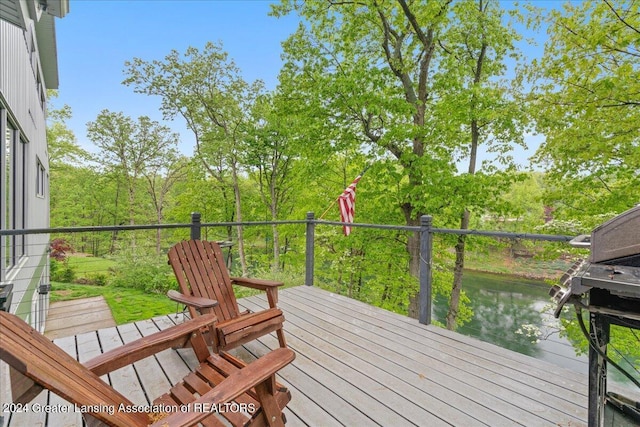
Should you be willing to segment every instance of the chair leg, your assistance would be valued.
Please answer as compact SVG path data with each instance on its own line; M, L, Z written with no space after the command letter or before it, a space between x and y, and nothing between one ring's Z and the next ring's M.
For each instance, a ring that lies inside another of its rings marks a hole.
M270 427L284 427L284 418L275 398L274 395L276 387L275 382L275 377L272 375L260 384L256 385L255 389L262 408L266 423Z
M287 347L283 329L281 328L276 331L276 332L280 346L281 348L285 348Z

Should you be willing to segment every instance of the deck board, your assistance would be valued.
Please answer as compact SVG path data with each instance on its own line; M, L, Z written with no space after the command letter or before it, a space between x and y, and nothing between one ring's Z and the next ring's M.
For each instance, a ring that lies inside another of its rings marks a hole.
M412 320L387 312L371 311L371 307L337 295L331 297L349 306L326 305L326 299L310 298L306 310L313 313L319 312L332 315L330 324L340 327L342 331L332 331L337 335L344 335L355 325L358 335L373 343L380 342L384 350L402 349L400 357L407 356L408 362L423 362L423 369L428 366L431 371L437 370L452 378L456 378L484 393L488 393L506 401L513 405L517 405L539 416L546 411L556 411L546 406L549 396L557 396L560 400L555 407L563 412L574 415L575 421L580 420L580 412L586 404L586 382L582 394L574 393L571 388L557 387L555 383L564 383L566 377L583 380L582 375L559 368L549 369L550 365L533 358L507 351L498 347L458 334L453 334L458 343L443 345L436 340L432 332L439 334L448 332L433 326L425 327ZM304 290L303 298L294 297L299 303L315 293L317 289ZM402 330L390 328L394 320L399 320L406 325ZM353 313L363 314L358 309L377 315L366 319ZM563 413L551 413L548 419L552 421ZM516 419L521 422L525 415L521 411ZM383 319L377 317L384 314L388 316ZM508 359L515 356L516 362ZM298 289L291 293L298 293L302 290ZM425 372L415 371L424 376Z
M285 330L288 344L297 354L296 361L279 372L280 381L291 389L292 399L286 410L288 426L447 426L586 426L587 409L587 381L584 375L468 337L433 326L420 325L417 321L316 288L298 287L281 290L279 305L285 313ZM111 384L137 404L146 404L181 379L197 362L190 349L168 350L110 374L108 378ZM182 315L172 315L91 332L55 341L68 352L82 361L129 341L182 322ZM8 426L51 425L73 425L79 417L35 414L13 414ZM279 346L274 334L246 344L234 353L248 362ZM242 307L258 311L268 305L262 295L238 300ZM58 402L44 392L36 399Z
M71 336L117 325L105 299L101 296L96 297L85 298L74 300L62 301L51 303L47 317L46 328L44 335L52 340L67 336Z
M546 391L549 386L559 386L562 393L578 390L578 394L572 395L578 399L587 384L587 375L572 375L571 381L565 381L565 376L556 375L554 371L549 371L549 363L515 352L502 352L496 353L496 346L455 333L441 328L429 327L431 333L428 337L420 332L423 327L413 320L402 316L396 316L392 313L384 312L376 317L372 321L389 331L404 336L409 336L417 334L417 341L426 342L431 346L443 345L461 350L462 357L467 358L473 356L469 361L473 363L497 363L500 368L509 367L508 377L512 372L515 378L522 378L522 374L526 374L527 383L531 384L530 379L536 380L541 379ZM362 306L349 306L349 299L335 295L335 299L343 303L342 307L348 309L347 313L356 310L364 314L370 313L364 305L365 310L361 312ZM452 351L445 349L446 354ZM500 374L505 375L502 369Z
M344 362L348 357L343 350L349 351L353 355L351 368L375 376L380 382L380 387L375 388L377 396L383 396L379 390L391 389L395 393L404 393L405 404L399 407L405 413L412 405L427 406L432 412L431 417L437 417L452 425L545 425L539 416L531 414L532 410L544 413L546 406L531 406L531 402L523 402L529 409L524 411L513 406L513 397L508 390L497 390L511 401L506 405L487 392L486 385L476 381L474 387L469 386L469 379L473 382L473 377L435 359L443 356L436 353L425 355L410 348L393 343L393 339L379 327L375 335L362 319L342 314L325 321L316 315L329 309L334 315L333 307L318 308L310 306L302 307L299 314L307 318L303 321L296 313L296 309L287 298L281 305L287 316L289 345L297 351L305 353L307 349L298 349L289 336L304 334L307 340L316 333L318 344ZM353 327L344 317L352 319L357 326L354 332L349 331ZM246 301L247 308L258 309L261 304L253 305ZM300 323L305 330L302 334L295 329ZM438 425L436 420L425 417L432 425ZM494 408L501 405L504 409L497 413ZM420 426L420 421L411 420ZM462 376L462 380L455 378ZM388 380L395 377L395 381Z
M81 414L71 411L70 412L58 414L56 417L56 425L63 427L72 427L78 425L82 422ZM68 353L77 358L77 342L75 336L68 336L57 340L56 344ZM66 401L57 395L50 393L48 403L53 407L57 407L66 404Z

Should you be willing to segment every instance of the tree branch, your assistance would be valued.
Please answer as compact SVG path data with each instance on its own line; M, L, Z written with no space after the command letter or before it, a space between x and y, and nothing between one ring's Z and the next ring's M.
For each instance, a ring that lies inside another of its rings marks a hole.
M396 32L396 37L392 52L390 47L391 41L392 30L388 21L382 10L377 6L377 11L383 26L384 31L383 48L388 63L392 71L400 80L403 86L407 102L415 106L417 103L417 99L410 76L406 72L402 70L403 59L401 53L402 38L398 37ZM396 60L400 64L399 68L396 64Z
M424 47L431 45L431 40L432 34L425 34L417 21L415 16L410 9L405 0L397 0L409 22L413 28Z
M640 29L636 28L630 24L621 16L620 15L610 3L609 0L603 0L604 2L610 10L614 13L618 20L633 31L639 34L640 34Z

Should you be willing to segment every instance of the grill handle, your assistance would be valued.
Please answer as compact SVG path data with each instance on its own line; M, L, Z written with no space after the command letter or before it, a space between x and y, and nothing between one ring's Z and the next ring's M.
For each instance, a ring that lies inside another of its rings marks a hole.
M577 248L588 249L591 247L591 235L585 235L580 235L576 237L569 241L570 245Z

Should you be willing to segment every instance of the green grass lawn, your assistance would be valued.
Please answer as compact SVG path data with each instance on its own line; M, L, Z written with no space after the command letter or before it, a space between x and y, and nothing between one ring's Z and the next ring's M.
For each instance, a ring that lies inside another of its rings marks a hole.
M76 270L81 277L91 273L101 273L106 274L111 270L109 269L116 265L116 261L109 259L100 257L71 255L68 258L69 265Z
M84 284L52 282L51 302L99 296L103 296L110 308L117 325L150 318L174 312L178 309L176 303L171 301L163 294L153 293L131 287L115 286L110 285L100 286ZM114 260L99 257L71 255L68 259L69 266L75 270L76 281L93 278L98 275L111 276L113 267L117 264Z
M113 316L117 324L122 324L140 320L148 319L153 317L176 312L177 304L168 299L165 295L145 292L137 289L122 287L71 284L52 282L51 302L99 296L103 296L110 308Z

